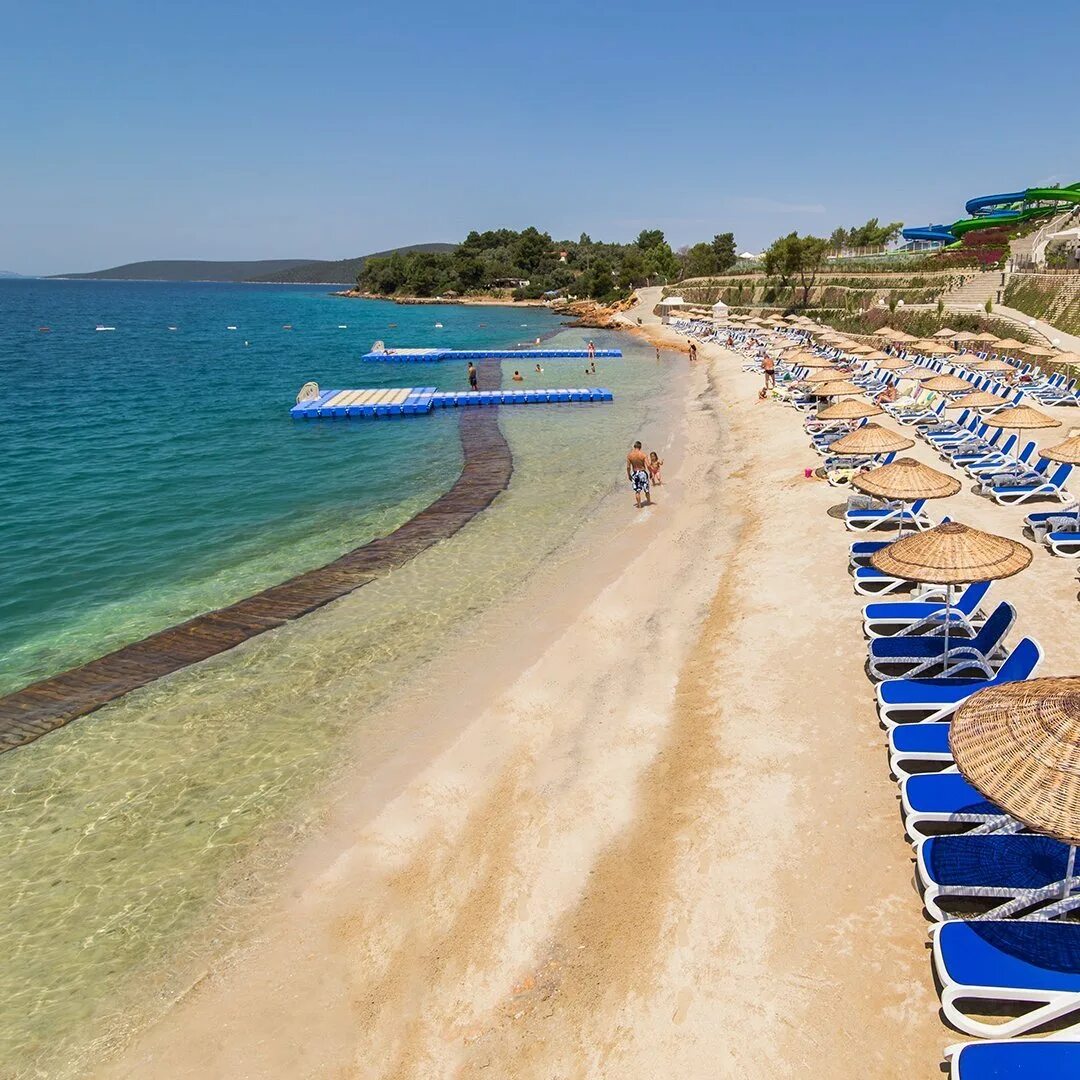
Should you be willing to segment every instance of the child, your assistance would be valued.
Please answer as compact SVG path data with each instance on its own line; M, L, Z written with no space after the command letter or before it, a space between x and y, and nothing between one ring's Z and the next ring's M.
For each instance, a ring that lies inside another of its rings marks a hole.
M660 473L663 462L658 456L656 452L652 451L649 456L648 466L651 482L654 486L661 486L662 482L660 477Z

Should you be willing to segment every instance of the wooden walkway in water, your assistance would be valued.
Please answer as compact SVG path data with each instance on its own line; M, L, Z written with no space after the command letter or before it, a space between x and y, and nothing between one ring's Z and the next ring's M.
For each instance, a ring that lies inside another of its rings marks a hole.
M437 542L453 535L486 507L508 486L512 471L512 456L498 425L496 410L469 409L462 413L459 424L465 463L459 477L448 491L392 533L353 550L326 565L304 573L229 606L199 616L124 647L81 666L23 688L0 699L0 753L26 744L132 691L183 668L226 651L251 638L304 615L363 586L408 561ZM502 377L498 365L480 370L485 389L496 389Z

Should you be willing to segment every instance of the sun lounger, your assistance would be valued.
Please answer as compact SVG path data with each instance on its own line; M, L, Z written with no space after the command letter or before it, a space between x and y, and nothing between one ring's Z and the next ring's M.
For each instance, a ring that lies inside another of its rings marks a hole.
M1080 1042L1060 1039L1044 1039L1022 1040L1005 1039L955 1045L946 1050L946 1057L951 1060L950 1080L1035 1080L1039 1078L1075 1077L1080 1075Z
M879 717L886 729L902 723L941 721L950 718L959 704L978 690L991 686L1028 679L1038 667L1043 655L1040 647L1032 638L1024 638L1013 649L992 679L977 675L966 677L952 677L933 679L891 679L879 683L876 689ZM970 670L977 670L974 664Z
M850 509L845 511L845 525L851 531L870 531L878 528L889 527L895 530L900 524L922 531L933 527L934 522L924 510L925 500L917 500L908 506L898 504L884 507L868 509Z
M1058 909L1058 902L1073 890L1064 884L1068 873L1069 849L1067 844L1049 837L1031 833L994 832L982 834L965 833L927 837L916 844L916 873L926 908L931 917L940 921L958 914L997 917L1015 917L1038 913L1041 908ZM945 911L939 902L943 898L950 911Z
M907 832L915 842L929 835L965 832L978 826L987 832L1016 825L1005 811L987 799L955 770L911 774L900 777L901 810Z
M1056 498L1063 502L1072 500L1072 496L1063 488L1072 470L1072 464L1061 464L1050 479L1039 483L1008 485L993 488L987 492L994 501L1002 505L1019 505L1036 498Z
M1067 1019L1071 1021L1064 1031L1076 1034L1080 1010L1080 924L1021 920L994 920L971 922L952 920L937 925L931 929L933 962L941 987L941 1005L946 1018L961 1031L972 1035L1005 1038L1028 1033L1054 1020ZM1030 1006L1029 1012L997 1024L977 1019L962 1007L964 1002L973 1003L972 1012L987 1013L977 1002L1011 1003ZM1027 1075L1041 1077L1047 1074L1036 1072Z
M864 631L869 638L893 636L898 633L913 635L925 633L941 633L945 624L945 605L943 600L929 599L867 604L863 612ZM984 621L979 606L989 590L990 583L985 582L969 585L956 597L949 614L950 632L973 637L977 628Z
M939 677L959 672L968 675L974 670L981 670L985 678L992 678L1005 658L1004 640L1015 620L1015 609L1008 602L1001 602L972 639L958 640L950 638L947 660L945 656L945 640L943 636L914 636L900 635L870 639L868 653L868 671L873 678L882 679Z
M897 779L922 773L939 772L955 767L948 740L950 724L945 722L910 724L894 727L889 733L890 771Z

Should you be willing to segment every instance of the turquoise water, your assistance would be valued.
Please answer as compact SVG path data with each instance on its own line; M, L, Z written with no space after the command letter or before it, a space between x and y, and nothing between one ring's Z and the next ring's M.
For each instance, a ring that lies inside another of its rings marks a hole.
M465 371L455 366L411 368L359 364L358 359L379 338L392 345L505 346L551 332L559 323L547 310L401 305L328 296L328 288L126 282L0 281L0 381L8 404L0 428L4 450L0 486L0 694L15 689L205 610L226 604L395 528L452 483L461 465L456 417L443 413L413 422L365 424L297 424L286 415L299 387L310 378L325 386L466 385Z
M5 848L0 883L0 1077L78 1077L154 1015L245 933L300 835L320 822L320 791L338 769L352 774L403 737L386 720L386 705L404 693L437 713L446 688L424 672L449 640L467 644L478 628L517 624L522 614L513 602L522 582L559 564L573 536L602 500L617 492L633 522L623 471L625 450L635 437L662 450L682 388L671 367L629 336L596 334L597 346L624 348L625 360L598 363L597 382L615 389L614 404L501 409L499 420L515 459L510 488L467 527L395 571L318 612L118 700L28 746L0 756L0 830ZM238 421L262 446L257 455L225 438L197 458L233 496L215 504L223 517L245 506L262 472L284 470L278 514L250 518L285 540L262 547L263 563L244 558L260 541L260 529L230 520L233 547L213 570L216 549L197 540L199 559L177 544L167 592L158 587L156 561L130 596L118 584L95 618L119 639L141 621L174 622L170 603L233 588L350 544L350 535L387 530L412 511L391 493L380 511L363 501L380 483L372 468L404 470L378 439L398 439L402 455L416 455L415 475L434 491L453 481L459 455L455 416L380 423L294 425L278 411L304 380L330 368L355 375L355 357L377 336L392 341L381 321L418 320L406 343L444 342L429 322L460 320L455 345L489 333L499 342L526 339L547 315L533 310L405 308L325 297L321 290L256 290L243 302L275 311L265 358L241 377L258 392L272 370L281 388L262 397L261 423ZM80 601L54 614L68 655L77 643L94 652L94 623L80 621ZM205 363L218 393L242 397L226 386L235 365L247 363L241 341L215 347L232 362ZM183 529L183 517L151 500L121 518L150 538L163 515ZM336 323L359 324L340 312L370 312L370 329L337 346ZM316 344L303 345L301 310L327 314ZM56 572L78 575L82 592L96 590L91 574L64 556ZM193 313L201 290L231 291L229 286L122 286L118 289L194 290ZM151 445L155 490L175 480ZM313 474L308 462L315 456L337 476L340 491ZM578 372L572 361L551 361L543 380L563 383L554 373ZM72 336L87 349L105 350L91 329ZM465 375L439 366L436 382L460 385ZM583 331L563 328L553 341L580 345ZM38 340L23 333L16 370ZM95 525L98 546L109 544L108 518ZM322 505L321 525L312 524L313 489ZM92 367L79 347L68 362ZM349 436L363 441L366 451L354 456ZM189 512L201 512L197 493L189 497ZM98 557L97 547L83 544L83 558ZM58 533L52 550L67 551ZM205 513L209 529L222 523Z

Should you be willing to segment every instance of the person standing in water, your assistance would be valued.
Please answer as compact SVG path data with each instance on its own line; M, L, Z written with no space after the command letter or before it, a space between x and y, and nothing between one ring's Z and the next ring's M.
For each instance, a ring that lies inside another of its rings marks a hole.
M626 460L626 472L634 493L636 507L640 509L643 504L642 498L644 495L644 505L651 505L649 463L640 441L636 441Z
M467 370L469 385L472 390L476 390L478 387L478 373L476 367L471 360L468 364Z
M595 346L593 341L589 340L587 348L589 358L592 359L595 357Z

